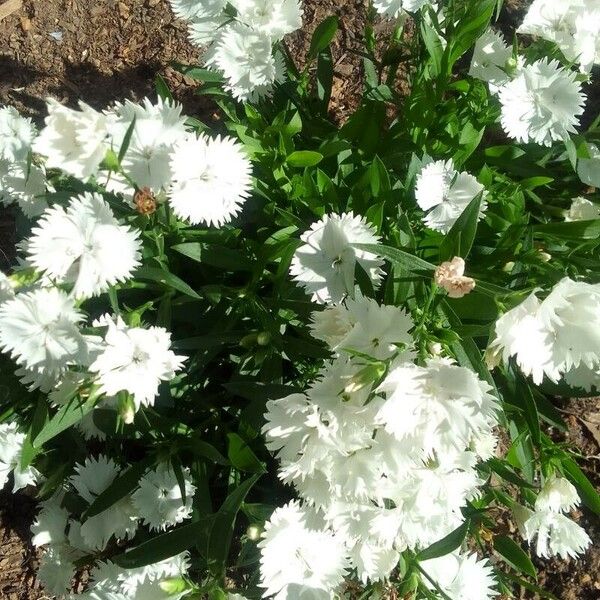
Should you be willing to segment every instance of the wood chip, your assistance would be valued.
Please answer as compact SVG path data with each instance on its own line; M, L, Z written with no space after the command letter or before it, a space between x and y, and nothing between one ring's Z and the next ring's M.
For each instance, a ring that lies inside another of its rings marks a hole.
M22 0L6 0L4 3L0 4L0 20L4 19L18 10L22 8Z

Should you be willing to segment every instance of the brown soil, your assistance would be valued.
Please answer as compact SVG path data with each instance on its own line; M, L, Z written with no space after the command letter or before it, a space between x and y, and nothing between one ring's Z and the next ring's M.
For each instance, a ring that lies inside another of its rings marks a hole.
M24 0L21 10L0 22L0 104L11 104L40 123L44 113L44 98L50 95L74 106L80 98L98 109L114 101L126 99L138 100L153 93L153 79L158 72L162 75L188 114L209 116L213 108L204 98L194 95L194 83L183 78L171 66L172 62L191 63L197 62L198 50L188 43L184 24L175 20L165 0ZM343 121L358 104L362 85L362 59L352 51L360 48L365 22L367 0L306 0L305 5L305 28L289 40L291 51L301 65L316 25L332 13L340 17L340 32L332 46L335 76L331 112L336 121ZM28 497L5 492L0 495L0 600L50 600L35 584L36 553L29 543L29 527L33 519L34 505ZM597 544L578 562L554 561L539 562L540 582L562 600L592 600L600 598L600 547L600 526L596 517L582 512L581 521ZM583 454L582 467L595 486L600 484L600 400L570 400L561 407L569 427L568 440ZM5 210L0 209L0 268L5 269L11 265L14 252L14 227ZM510 31L518 21L529 0L508 0L501 26Z

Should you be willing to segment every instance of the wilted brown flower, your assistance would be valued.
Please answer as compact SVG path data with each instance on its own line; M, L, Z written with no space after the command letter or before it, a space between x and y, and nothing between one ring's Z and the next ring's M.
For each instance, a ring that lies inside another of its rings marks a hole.
M460 257L455 257L450 261L444 262L436 268L434 278L436 284L445 289L448 293L449 297L454 298L461 298L472 291L475 287L475 283L474 279L464 276L465 266L464 260Z
M144 188L137 190L134 196L134 203L139 214L148 216L152 214L156 211L157 201L149 187L144 187Z

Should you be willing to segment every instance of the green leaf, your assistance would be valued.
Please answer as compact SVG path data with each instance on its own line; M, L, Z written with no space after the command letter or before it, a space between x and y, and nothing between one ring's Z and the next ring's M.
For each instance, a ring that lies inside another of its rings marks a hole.
M253 263L243 254L231 248L220 246L215 246L198 242L190 242L175 245L171 247L175 251L197 262L224 269L231 271L252 271L254 267Z
M485 462L489 468L505 480L519 487L523 487L531 489L535 489L535 486L531 484L519 476L513 469L498 458L492 458Z
M541 234L567 240L598 240L600 237L600 219L595 220L566 222L557 222L537 225L533 227L534 234Z
M578 490L585 505L596 513L600 515L600 496L592 484L578 466L573 459L567 457L562 459L561 463L566 475L578 489Z
M177 276L169 272L159 268L146 266L142 266L135 271L134 278L160 283L169 289L173 289L182 293L192 298L197 299L202 298L190 286Z
M265 469L264 465L256 456L245 440L235 433L230 433L227 435L228 441L228 456L232 465L239 470L254 473L264 473Z
M338 18L335 16L328 17L316 27L312 37L308 57L309 60L315 59L319 53L329 46L338 30Z
M220 72L195 66L188 66L175 63L175 68L186 77L204 82L212 82L219 83L224 81L223 76Z
M466 537L470 526L470 521L468 518L462 525L440 540L434 543L427 548L417 554L416 559L419 561L424 561L443 556L448 554L459 548Z
M87 519L96 516L112 506L133 491L137 486L140 479L149 469L153 465L155 460L154 456L149 456L139 462L132 465L122 473L99 495L96 498L83 514L81 519Z
M129 550L110 559L117 565L126 569L134 569L165 560L182 552L206 539L208 530L216 515L210 515L195 522L185 525L167 533L155 537Z
M530 388L525 380L521 379L521 384L520 389L522 390L523 406L525 415L531 434L533 442L539 447L540 444L541 434L538 411Z
M475 237L480 214L482 198L482 192L472 200L458 218L440 245L440 260L444 261L456 256L466 258L472 247Z
M412 273L419 273L423 271L434 271L436 266L416 256L399 249L388 246L376 244L353 244L353 246L359 249L370 252L388 259L393 263L399 265Z
M195 437L187 438L185 443L195 455L208 459L215 463L226 466L230 465L230 462L211 444Z
M162 100L167 101L172 101L173 97L171 92L166 82L163 77L158 73L155 78L155 87L158 95Z
M286 161L290 166L299 168L316 166L318 164L323 160L323 156L321 153L314 151L303 150L299 151L295 151L288 155Z
M220 577L224 574L228 558L235 525L236 518L241 506L250 490L262 475L256 474L244 481L228 496L219 510L216 514L209 535L207 556L211 572L216 576Z
M317 88L317 96L321 103L322 108L324 112L327 112L328 106L330 101L332 90L334 70L333 69L333 61L331 51L329 48L325 48L322 52L319 53L317 61L317 74L316 78Z
M509 537L504 535L494 537L493 543L495 551L499 553L506 562L518 571L525 573L533 578L537 578L537 572L529 556L524 552L520 546Z
M118 160L120 166L126 154L130 144L133 133L135 129L137 116L135 114L126 132L118 154Z
M33 448L39 448L45 443L80 421L86 415L93 410L98 398L97 394L92 394L84 403L75 398L68 403L61 407L58 411L42 429L33 441Z

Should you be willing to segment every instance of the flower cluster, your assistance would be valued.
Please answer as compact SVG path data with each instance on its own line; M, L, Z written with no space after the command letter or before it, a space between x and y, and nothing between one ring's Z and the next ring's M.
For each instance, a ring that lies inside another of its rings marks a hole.
M96 500L124 471L111 459L101 455L97 458L87 458L84 464L77 465L66 486L59 490L48 500L44 502L35 522L32 526L33 545L43 547L42 562L38 576L49 592L61 596L70 590L77 569L76 562L83 557L105 550L111 543L131 539L142 522L151 529L162 530L170 528L191 516L191 505L195 490L188 470L182 470L181 476L185 490L185 500L178 479L171 465L161 464L141 477L136 490L105 509L86 517ZM144 599L152 592L158 598L166 598L167 594L161 595L160 582L165 579L183 575L188 569L186 556L175 556L164 562L137 569L125 570L110 562L98 564L92 571L92 584L89 592L71 597L86 600L104 597L104 594L122 594L126 597ZM72 506L74 498L87 507L80 518L66 507Z
M236 99L255 101L272 94L275 85L285 80L285 68L283 56L277 45L286 35L300 28L302 24L302 10L300 0L232 0L228 3L224 0L170 0L175 16L188 20L191 41L200 46L209 46L204 58L206 66L222 73L227 91Z
M492 364L497 356L507 362L512 356L525 375L530 375L535 383L540 384L545 377L557 383L563 377L569 385L589 390L593 388L600 389L600 356L598 352L600 345L600 285L575 281L565 278L552 288L552 292L541 302L534 292L520 304L503 315L495 324L495 337L488 351Z
M575 558L591 544L591 539L583 529L563 513L573 510L580 502L579 496L574 486L567 479L553 475L547 478L535 501L534 511L517 504L514 509L516 520L522 535L530 544L537 536L536 549L537 555L542 557L557 556L564 558Z
M531 142L549 147L554 142L567 140L570 134L575 133L580 117L583 113L586 99L576 73L561 66L558 61L544 58L529 63L521 56L514 58L512 49L508 46L500 34L490 30L479 39L473 55L470 71L471 76L487 81L491 91L498 95L501 106L501 121L503 129L509 137L517 141L527 143ZM543 0L538 4L547 2Z

